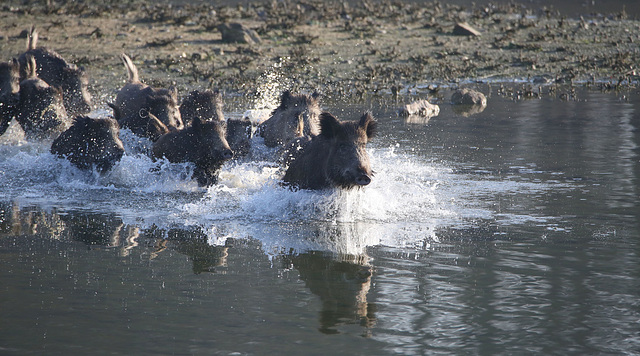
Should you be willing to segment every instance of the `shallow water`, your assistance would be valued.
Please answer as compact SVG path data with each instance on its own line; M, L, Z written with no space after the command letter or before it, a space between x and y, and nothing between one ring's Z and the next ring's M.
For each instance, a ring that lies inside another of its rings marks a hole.
M376 176L369 187L348 192L289 191L278 184L281 173L270 152L255 138L251 159L224 166L219 185L204 191L190 180L191 166L153 162L142 153L148 143L122 132L129 153L106 177L82 172L49 154L47 144L26 143L18 137L0 137L0 294L0 351L4 354L449 354L553 354L638 353L640 309L638 198L639 94L578 91L575 102L552 98L521 100L496 95L496 86L479 88L489 95L487 109L468 117L456 113L442 98L438 117L408 122L394 111L410 98L372 100L363 104L328 103L324 106L341 119L354 119L369 109L379 121L380 132L368 149ZM247 104L231 98L226 106L230 116L241 116Z

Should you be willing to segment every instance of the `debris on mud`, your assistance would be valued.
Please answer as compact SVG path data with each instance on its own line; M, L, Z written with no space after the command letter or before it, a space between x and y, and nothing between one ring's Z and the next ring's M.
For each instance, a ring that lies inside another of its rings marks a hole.
M366 1L356 4L341 1L313 2L308 0L258 1L236 6L220 6L208 4L166 3L148 4L139 0L94 2L44 1L10 1L0 7L0 46L4 63L24 51L23 31L35 23L41 28L41 43L86 68L91 77L90 89L99 97L111 97L122 84L118 55L123 52L130 53L136 62L144 65L144 76L155 85L176 85L183 94L197 88L220 88L223 92L247 95L263 90L259 85L263 74L278 70L287 83L287 90L308 92L319 90L328 98L356 98L383 93L392 94L409 92L417 85L436 83L456 85L461 82L495 82L524 81L542 85L579 85L617 89L637 86L640 57L640 21L630 19L624 14L595 15L573 19L545 8L537 9L514 3L465 7L432 1L421 3L394 1ZM242 35L245 41L226 40L224 24L254 31ZM455 35L460 24L466 24L469 35Z

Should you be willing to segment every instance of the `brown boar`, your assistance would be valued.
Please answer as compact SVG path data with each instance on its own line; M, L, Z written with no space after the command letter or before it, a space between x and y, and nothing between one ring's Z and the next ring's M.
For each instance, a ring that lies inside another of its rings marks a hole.
M19 63L16 58L11 60L10 62L0 63L0 136L6 131L15 114L19 99Z
M369 158L365 148L368 141L373 138L376 132L377 123L370 113L366 113L357 121L341 122L331 114L325 112L320 115L320 134L303 141L299 151L294 154L283 179L286 184L303 189L321 189L335 187L346 189L368 185L371 181L373 173L370 167Z
M233 153L228 144L225 137L225 123L216 121L202 121L196 117L193 121L191 126L182 130L170 132L162 136L153 144L152 151L155 158L165 158L171 163L191 162L195 164L193 176L200 186L207 187L217 183L219 172L224 162L233 158Z
M15 117L18 122L24 131L27 139L41 139L54 138L69 127L70 125L65 108L63 104L63 94L60 88L51 86L41 79L36 76L36 63L34 57L29 56L27 68L29 69L28 77L20 83L20 91L18 104Z
M114 103L108 103L107 105L112 108L114 117L119 124L121 128L126 128L132 131L135 135L148 138L154 142L162 135L171 131L156 117L152 114L143 110L133 116L122 118L120 109Z
M249 154L251 146L251 140L253 136L253 127L251 121L247 119L229 119L226 123L226 139L230 147L234 153L234 157L243 157Z
M319 105L319 95L316 91L311 95L294 95L288 90L282 93L280 106L274 110L270 118L264 122L259 126L258 131L264 139L265 145L272 147L281 146L286 144L297 137L306 136L314 136L318 134L320 130L319 123L319 116L321 111Z
M51 153L68 160L80 169L91 169L95 168L98 172L103 173L110 170L122 157L124 153L124 147L119 137L119 127L116 120L109 118L92 118L85 116L78 116L71 127L54 140L51 147Z
M26 79L29 75L27 66L28 62L27 57L31 56L35 58L37 65L36 72L38 77L53 87L58 87L62 89L64 105L69 115L88 114L91 110L91 96L88 91L88 76L83 67L79 67L67 61L55 51L43 47L37 48L37 42L38 36L34 26L28 36L27 51L19 56L19 61L21 69L20 76L21 80Z
M168 89L160 88L153 88L140 82L137 68L126 54L122 54L121 58L124 64L128 74L128 82L118 93L114 104L119 108L121 118L135 118L142 117L141 111L153 114L156 117L166 126L171 130L175 129L179 130L183 128L183 124L178 106L178 96L177 89L172 86Z
M185 126L190 126L193 118L197 117L202 121L223 121L225 120L222 109L223 103L221 96L218 90L206 90L204 91L194 90L183 100L180 106L180 111L181 117Z

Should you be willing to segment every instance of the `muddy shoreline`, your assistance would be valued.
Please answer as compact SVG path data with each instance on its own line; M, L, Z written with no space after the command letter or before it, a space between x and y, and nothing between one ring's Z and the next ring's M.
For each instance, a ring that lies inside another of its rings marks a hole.
M629 19L624 12L573 19L547 9L532 9L516 4L466 8L434 2L419 4L367 1L358 6L337 2L314 3L306 1L260 2L235 6L148 4L134 0L126 3L105 1L101 3L61 2L9 3L0 7L1 30L0 35L1 60L6 61L22 52L25 46L25 30L34 23L40 31L40 45L54 49L70 61L88 69L95 107L105 107L126 80L126 74L118 56L122 52L129 54L139 68L142 80L156 86L177 85L182 94L197 88L219 88L227 95L250 97L287 88L296 91L320 91L327 99L347 98L354 100L372 95L413 93L431 95L438 86L478 83L517 83L519 94L535 96L556 91L556 87L586 86L597 90L636 89L640 59L640 21ZM248 44L223 42L218 25L236 21L256 31L261 42ZM466 23L480 35L456 34L456 23Z

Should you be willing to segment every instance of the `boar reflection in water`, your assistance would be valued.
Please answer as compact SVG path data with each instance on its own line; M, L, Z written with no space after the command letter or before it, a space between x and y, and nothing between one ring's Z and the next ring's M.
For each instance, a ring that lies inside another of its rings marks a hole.
M287 159L290 163L283 182L302 189L320 189L334 187L348 189L364 186L369 184L373 175L366 149L366 143L375 136L377 123L370 113L365 113L359 121L353 121L341 122L330 113L322 113L320 119L321 131L319 135L309 138L301 138L288 147Z
M322 304L322 310L320 316L320 331L326 334L335 334L339 332L334 327L346 324L359 324L364 327L368 328L375 325L375 305L367 301L367 295L371 285L372 268L366 263L367 256L361 256L341 255L338 260L317 251L313 251L291 257L291 261L294 267L299 271L300 277L311 292L320 297Z

